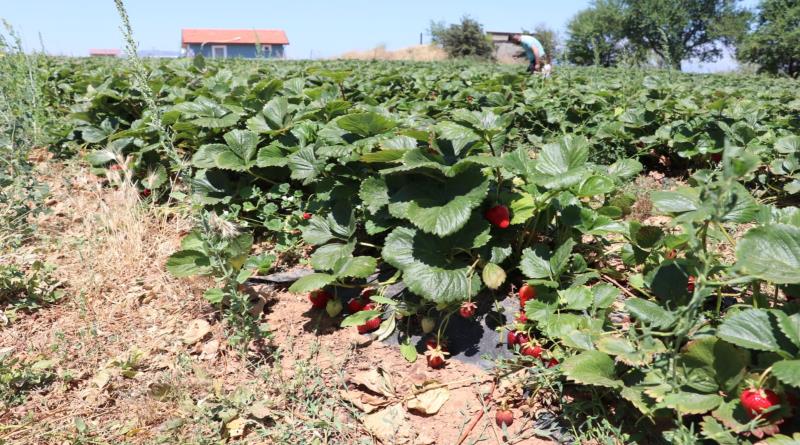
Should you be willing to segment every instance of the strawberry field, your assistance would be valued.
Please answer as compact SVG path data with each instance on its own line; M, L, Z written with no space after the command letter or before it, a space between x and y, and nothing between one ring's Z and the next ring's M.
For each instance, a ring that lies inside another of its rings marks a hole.
M472 63L335 62L219 63L197 58L132 65L100 61L49 59L42 99L63 118L48 130L52 151L62 158L84 158L97 176L127 175L147 201L190 209L197 222L165 266L175 277L210 276L216 283L203 294L225 320L228 341L237 346L270 336L270 329L252 311L242 285L277 271L304 270L288 290L309 296L309 306L336 320L338 326L382 339L397 336L397 354L439 369L452 361L447 344L461 332L448 328L452 319L497 319L493 336L514 354L496 360L496 377L522 373L527 395L495 404L499 429L514 423L510 409L544 388L558 392L559 414L580 405L579 418L602 418L640 443L788 443L800 429L800 226L800 101L797 81L732 75L687 75L666 71L563 68L546 80L512 67ZM513 321L501 317L503 299L517 305Z

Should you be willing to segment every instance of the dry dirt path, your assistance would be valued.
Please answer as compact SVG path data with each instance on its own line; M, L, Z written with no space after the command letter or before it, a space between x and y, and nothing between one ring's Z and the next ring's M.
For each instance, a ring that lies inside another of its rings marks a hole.
M185 213L143 202L130 187L111 188L83 167L43 161L38 169L52 191L49 214L40 218L38 240L17 254L41 258L55 265L58 279L63 282L66 297L58 304L19 317L0 329L0 345L22 360L49 360L57 377L51 385L28 394L23 405L0 409L0 444L143 444L147 443L360 444L382 443L372 433L384 434L383 443L454 445L482 409L484 395L493 387L490 376L475 367L452 360L443 370L427 369L423 358L411 365L395 349L356 334L353 329L340 329L321 312L311 311L305 297L262 286L254 289L263 303L263 316L273 335L264 344L244 352L229 346L217 311L203 300L202 291L212 284L209 280L177 280L164 273L164 263L192 224ZM507 442L495 426L492 406L474 425L464 443L505 443L527 444L550 443L531 438L530 423L518 415ZM446 400L436 414L424 415L407 410L411 393L424 384L448 384ZM395 389L382 396L357 385L374 376L379 367ZM392 415L388 430L343 398L369 410L372 404Z

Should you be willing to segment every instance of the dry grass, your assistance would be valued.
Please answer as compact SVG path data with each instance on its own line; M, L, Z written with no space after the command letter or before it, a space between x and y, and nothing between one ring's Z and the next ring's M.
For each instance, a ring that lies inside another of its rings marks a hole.
M140 397L121 396L127 391L144 392L137 379L121 378L122 363L145 369L157 369L164 364L153 363L150 359L157 351L175 347L169 333L182 331L187 314L200 315L204 309L201 299L196 297L203 288L196 282L178 281L166 275L162 264L179 244L180 234L191 226L186 218L140 201L137 190L123 177L116 177L117 188L104 187L101 180L84 169L73 169L65 174L63 165L41 164L43 178L51 187L54 196L48 204L52 211L39 219L39 240L30 248L31 252L56 265L57 278L65 284L68 297L64 303L21 319L0 333L0 344L14 347L16 356L25 359L45 357L54 361L61 381L46 394L34 394L27 403L6 412L0 412L0 421L12 426L0 431L0 442L4 437L11 443L52 443L52 436L72 429L74 417L124 419L146 422L156 411Z
M142 200L123 172L109 179L111 186L82 167L40 163L40 178L52 188L51 213L40 218L38 238L25 254L40 256L56 266L57 278L64 282L67 296L58 304L20 317L9 326L0 329L0 344L24 362L51 360L57 377L52 384L27 394L23 404L9 408L0 404L0 444L79 444L224 443L231 434L225 423L237 418L248 420L243 443L302 443L314 436L340 437L339 443L356 443L344 438L356 433L335 392L337 371L350 356L342 353L322 378L322 370L308 361L315 355L307 342L295 350L287 338L278 343L292 351L283 356L283 348L270 349L268 355L242 354L226 345L226 333L217 311L203 300L202 293L212 283L204 279L175 280L164 271L165 260L179 247L180 240L192 223L183 213ZM183 340L192 320L205 320L210 331L197 343ZM269 417L261 421L248 414L257 400L269 405ZM338 423L332 428L328 416L335 416Z
M368 340L351 329L338 329L339 321L310 309L306 297L279 291L266 285L250 289L264 300L262 320L269 324L272 335L268 350L244 354L227 346L225 329L217 311L200 296L210 283L205 280L177 280L163 272L166 258L179 247L179 240L192 223L173 207L156 206L139 198L137 190L124 177L112 179L112 187L83 168L42 162L40 175L53 191L50 214L41 218L38 239L29 251L56 265L58 278L65 283L67 296L58 304L24 315L0 331L0 344L25 361L51 360L57 376L53 384L28 393L22 405L5 409L0 404L0 444L132 444L175 443L198 444L294 444L299 443L376 444L359 420L364 415L342 400L340 392L354 376L379 366L394 374L399 394L410 393L412 381L471 381L450 389L450 399L436 416L406 415L419 443L454 443L464 425L481 409L479 385L488 375L473 366L453 360L444 369L430 370L422 359L411 365L391 346ZM482 442L492 437L492 416L484 416L469 441ZM184 340L191 321L205 322L208 332L196 341ZM514 434L531 434L530 421L520 421ZM549 443L530 438L516 443L533 444Z
M387 50L384 44L370 50L362 51L353 51L347 52L337 57L338 59L355 60L393 60L416 61L438 61L447 59L447 55L443 49L434 45L420 45L408 47L393 51Z

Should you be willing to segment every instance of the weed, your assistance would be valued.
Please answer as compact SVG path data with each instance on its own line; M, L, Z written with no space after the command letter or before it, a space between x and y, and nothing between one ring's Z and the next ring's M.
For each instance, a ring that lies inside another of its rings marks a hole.
M63 297L63 292L57 288L62 284L52 278L53 267L36 260L26 271L14 265L0 265L0 308L4 309L7 316L13 319L17 311L25 311L29 312L57 302Z
M9 348L0 349L0 407L7 408L22 404L26 399L28 393L49 386L57 376L53 370L53 362L43 358L33 361L22 360L12 356L13 350Z

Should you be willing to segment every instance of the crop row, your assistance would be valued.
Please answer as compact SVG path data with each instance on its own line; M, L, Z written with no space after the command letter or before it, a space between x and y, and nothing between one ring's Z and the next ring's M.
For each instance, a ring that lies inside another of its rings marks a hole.
M527 365L533 377L555 370L568 384L600 395L619 414L637 412L670 442L697 434L723 444L793 430L800 375L800 212L788 204L800 189L800 104L793 81L734 76L689 76L666 72L565 69L549 79L528 77L509 68L463 63L209 63L200 59L153 63L148 78L160 108L155 114L131 85L128 69L90 61L55 61L48 91L53 107L69 109L68 123L52 134L63 154L90 148L87 159L101 173L121 163L154 198L191 201L207 215L167 265L175 275L213 274L229 284L207 291L207 299L222 306L236 301L237 285L273 266L276 257L302 244L314 247L308 261L316 272L297 281L290 289L311 294L313 304L323 308L341 292L363 289L363 302L354 302L342 324L384 336L399 329L402 354L412 361L417 357L409 335L420 329L433 333L426 354L431 367L444 364L444 327L451 316L474 317L474 303L498 299L522 286L521 315L508 329L509 344L528 357L512 366ZM631 218L633 179L652 170L680 178L681 187L649 193L647 199L666 222L652 225ZM250 255L254 242L273 245L272 253ZM391 296L386 289L401 281L404 291ZM159 131L155 115L168 131ZM179 156L164 152L172 145ZM334 316L344 308L329 307Z

